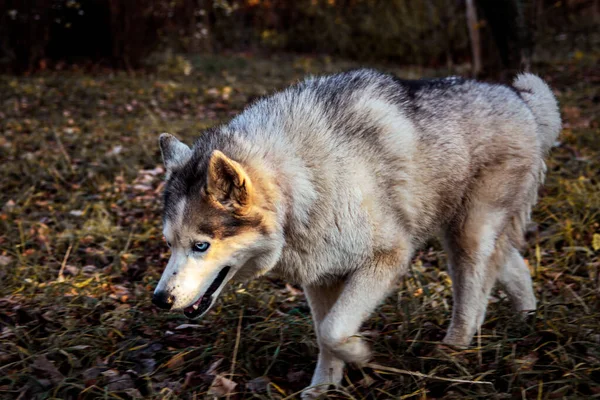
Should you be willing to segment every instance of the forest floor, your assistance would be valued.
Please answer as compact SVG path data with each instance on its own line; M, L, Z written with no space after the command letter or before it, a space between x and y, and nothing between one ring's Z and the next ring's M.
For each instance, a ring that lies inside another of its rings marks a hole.
M157 142L158 134L167 131L190 143L204 129L237 114L251 99L270 93L310 73L332 72L358 65L322 58L280 56L272 59L230 56L191 60L177 59L154 73L85 73L76 71L48 72L25 77L0 76L0 397L28 399L199 398L225 396L232 398L294 398L309 382L318 352L307 303L301 289L271 276L228 289L205 319L189 321L182 314L161 312L149 300L170 254L161 234L161 192L164 174ZM565 127L548 161L547 179L534 213L524 254L534 278L539 310L525 323L514 315L504 293L495 290L483 328L471 349L437 352L435 346L445 333L451 313L451 287L444 254L434 242L419 252L397 289L362 327L374 347L375 363L391 368L349 368L342 389L330 392L332 398L556 399L600 397L600 74L594 61L578 58L534 69L552 86L560 102ZM405 78L442 75L443 71L387 68Z

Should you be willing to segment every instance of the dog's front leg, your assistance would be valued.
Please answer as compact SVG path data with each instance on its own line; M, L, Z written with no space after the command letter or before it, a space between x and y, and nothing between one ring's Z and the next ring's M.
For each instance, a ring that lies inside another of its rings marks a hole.
M370 351L368 346L358 335L361 324L372 312L377 305L383 301L392 288L398 276L406 271L411 254L405 246L402 250L377 254L371 262L356 270L347 277L339 296L330 311L319 326L319 333L320 343L334 355L346 362L359 364L366 363L370 358Z
M311 386L302 392L302 399L309 399L316 398L328 389L330 385L339 385L343 377L344 362L330 352L328 348L323 345L320 339L319 328L323 320L338 298L343 287L343 282L339 281L325 285L308 285L303 287L310 306L319 348L319 354L316 368L311 381Z
M411 255L407 244L398 251L379 253L369 262L354 271L342 281L328 286L305 286L305 292L308 297L314 319L320 350L319 358L311 386L303 392L303 398L314 398L326 391L329 383L340 384L343 376L344 362L365 363L370 359L370 350L364 341L357 336L362 323L379 303L382 302L393 286L397 277L406 271Z
M397 276L396 271L374 271L369 269L357 271L349 277L337 301L319 327L320 344L334 355L346 362L360 364L368 362L371 355L368 345L358 335L361 324L372 312L377 305L384 300Z

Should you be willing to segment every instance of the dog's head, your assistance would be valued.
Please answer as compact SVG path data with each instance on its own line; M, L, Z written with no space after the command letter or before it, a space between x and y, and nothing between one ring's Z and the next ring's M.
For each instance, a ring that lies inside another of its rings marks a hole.
M276 225L276 210L273 204L268 180L217 150L204 155L199 148L193 150L170 134L161 134L160 145L167 174L164 198L163 234L171 250L170 259L155 290L153 298L154 304L163 309L182 310L188 318L198 318L209 310L224 287L232 278L243 279L263 274L275 265L281 251L282 241Z

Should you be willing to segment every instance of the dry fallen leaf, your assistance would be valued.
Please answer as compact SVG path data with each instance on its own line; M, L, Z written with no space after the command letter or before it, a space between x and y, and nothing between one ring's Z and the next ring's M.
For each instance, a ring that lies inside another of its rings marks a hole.
M538 360L538 356L534 353L533 352L520 358L514 360L514 362L519 370L522 371L528 371L532 369L532 368Z
M364 378L359 381L358 384L363 387L366 388L370 387L375 381L373 378L367 375L365 375Z
M138 389L132 388L128 388L123 391L128 394L131 398L136 399L142 399L144 398Z
M130 389L135 389L135 384L133 380L129 374L125 374L121 375L118 372L117 375L107 375L108 380L107 389L111 391L124 391Z
M228 379L221 375L217 375L213 381L208 391L208 396L224 397L233 393L233 391L238 384L232 381L233 380Z
M596 251L600 250L600 234L596 233L593 236L592 244L592 248Z
M267 391L267 388L270 382L269 378L265 376L261 376L253 379L249 381L246 385L247 389L253 392L262 393Z
M67 348L70 350L83 350L88 348L92 346L86 345L77 345Z
M10 199L4 204L3 208L8 211L10 211L16 206L16 202L14 200Z
M190 328L197 328L201 327L201 325L195 324L181 324L174 329L176 330L180 330Z
M169 369L175 369L182 366L184 363L184 354L177 354L171 358L166 364Z
M0 266L6 266L12 261L12 257L7 256L3 255L0 255Z
M293 296L298 296L303 294L303 291L295 288L291 285L288 283L286 283L286 287L285 285L287 292L288 292Z
M65 268L65 272L69 274L69 275L76 276L79 272L79 268L75 266L71 265L66 265Z
M217 370L218 368L222 363L224 359L223 358L219 358L221 359L218 359L211 364L205 373L205 374L210 375L217 375Z
M50 361L43 355L36 358L32 365L32 369L42 372L42 375L46 377L54 384L60 383L65 378L62 374L51 361Z
M305 371L299 370L301 371L294 371L288 372L287 377L287 381L291 383L295 383L303 381L303 380L307 379L308 375Z

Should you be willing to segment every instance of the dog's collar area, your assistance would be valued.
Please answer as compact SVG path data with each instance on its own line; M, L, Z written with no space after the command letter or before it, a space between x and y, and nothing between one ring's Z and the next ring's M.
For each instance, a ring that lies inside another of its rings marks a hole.
M194 303L190 306L184 309L184 315L189 318L193 319L206 312L210 307L214 301L213 294L220 288L229 272L231 268L230 266L225 266L219 273L215 279L211 284L205 293Z

